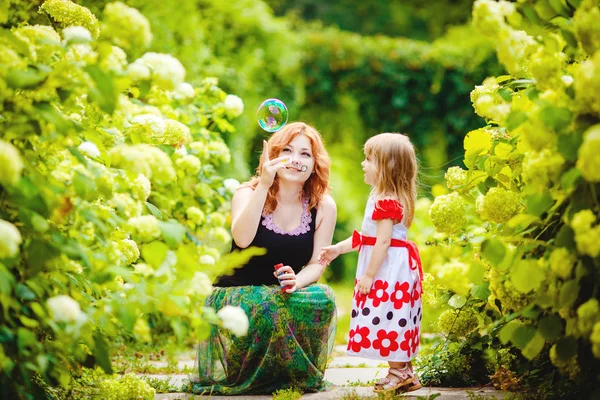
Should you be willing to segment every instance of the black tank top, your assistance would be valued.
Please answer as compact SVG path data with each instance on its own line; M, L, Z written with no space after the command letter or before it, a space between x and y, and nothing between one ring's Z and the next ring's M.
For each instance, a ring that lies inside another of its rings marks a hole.
M307 203L305 199L301 225L289 234L283 232L272 223L271 215L262 215L258 227L256 235L250 246L265 248L268 252L264 255L251 258L248 263L240 268L234 270L233 275L218 277L215 286L225 287L234 286L240 286L279 285L279 281L273 275L275 265L281 263L288 265L297 273L310 261L313 251L316 220L316 207L309 212L307 208ZM232 241L232 250L241 249Z

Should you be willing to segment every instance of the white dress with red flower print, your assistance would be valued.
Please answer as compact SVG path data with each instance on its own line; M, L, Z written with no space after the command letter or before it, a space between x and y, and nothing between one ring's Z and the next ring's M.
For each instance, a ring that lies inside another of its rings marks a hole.
M415 268L415 260L410 259L409 250L405 247L389 247L387 256L376 274L370 293L366 296L358 292L356 284L366 271L374 246L364 244L360 247L352 307L349 340L347 354L373 359L397 362L409 362L417 355L420 342L420 330L422 315L421 284L419 268ZM370 197L367 204L362 226L361 237L376 237L376 221L385 218L395 219L402 221L403 215L401 204L394 200L378 200L376 209L374 200ZM401 222L393 226L392 238L406 241L406 226Z

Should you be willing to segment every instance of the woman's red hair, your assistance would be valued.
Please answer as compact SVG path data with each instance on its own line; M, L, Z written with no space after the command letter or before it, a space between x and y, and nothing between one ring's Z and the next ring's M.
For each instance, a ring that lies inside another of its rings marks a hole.
M299 135L304 135L310 140L312 153L315 162L313 172L304 184L302 196L309 198L309 209L315 208L324 196L330 192L329 181L330 166L331 162L320 134L316 129L305 123L301 122L293 122L285 126L277 132L273 133L267 142L269 150L269 159L277 158L281 152L293 139ZM274 181L268 192L264 208L265 213L272 213L277 206L277 197L279 189L279 178L277 175ZM258 184L263 166L263 158L261 157L255 176L242 186L249 186L254 189Z

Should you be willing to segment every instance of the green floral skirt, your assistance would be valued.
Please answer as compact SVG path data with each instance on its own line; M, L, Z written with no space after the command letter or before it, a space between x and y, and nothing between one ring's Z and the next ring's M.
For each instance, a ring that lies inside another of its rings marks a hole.
M333 345L335 335L336 313L333 290L326 285L314 284L290 294L282 293L280 286L244 286L215 288L205 305L218 310L227 305L243 307L249 319L249 330L247 336L237 337L227 330L213 326L209 338L199 344L197 359L197 375L190 376L190 383L186 390L198 394L214 394L231 395L257 393L271 393L278 389L294 387L306 392L322 390L325 386L324 373Z

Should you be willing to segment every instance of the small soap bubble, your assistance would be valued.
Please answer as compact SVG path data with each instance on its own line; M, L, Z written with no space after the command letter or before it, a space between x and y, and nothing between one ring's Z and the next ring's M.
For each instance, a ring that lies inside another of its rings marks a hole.
M282 128L288 122L288 110L285 104L279 99L272 98L264 101L259 107L257 113L257 119L258 123L262 129L268 132L275 132Z

